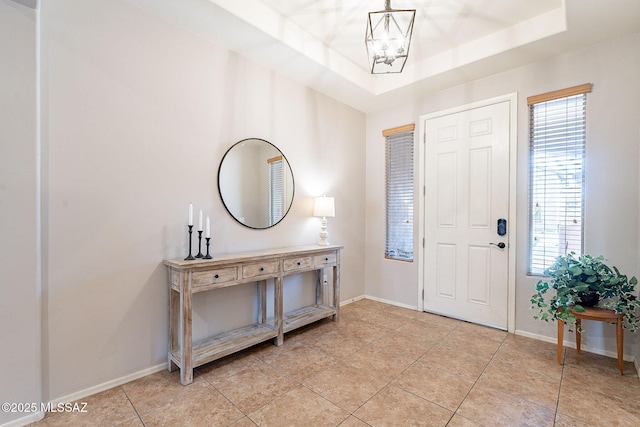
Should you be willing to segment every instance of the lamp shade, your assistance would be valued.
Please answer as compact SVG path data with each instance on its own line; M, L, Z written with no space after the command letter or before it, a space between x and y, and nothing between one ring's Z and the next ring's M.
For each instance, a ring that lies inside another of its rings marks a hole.
M314 199L314 211L313 215L317 217L335 217L335 212L334 197L321 196Z

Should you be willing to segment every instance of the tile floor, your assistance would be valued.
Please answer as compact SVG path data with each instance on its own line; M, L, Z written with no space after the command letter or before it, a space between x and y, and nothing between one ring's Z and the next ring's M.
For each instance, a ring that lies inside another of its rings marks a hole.
M447 426L456 427L479 426L640 426L640 383L632 364L626 364L624 377L617 374L617 360L585 353L578 357L573 349L566 349L564 365L557 364L555 345L443 317L413 311L365 299L342 307L340 322L322 321L287 335L283 346L277 347L269 342L198 368L192 385L181 386L178 373L160 372L86 398L88 412L80 414L49 413L36 427L53 426L306 426Z

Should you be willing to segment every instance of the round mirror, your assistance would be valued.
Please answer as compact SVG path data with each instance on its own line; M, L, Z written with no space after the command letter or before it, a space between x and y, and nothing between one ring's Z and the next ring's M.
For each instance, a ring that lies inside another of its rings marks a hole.
M280 150L272 144L262 139L250 138L238 142L227 151L221 161L218 173L218 189L224 206L234 219L245 226L256 229L262 229L272 227L284 218L292 204L294 192L294 183L292 171L288 162Z

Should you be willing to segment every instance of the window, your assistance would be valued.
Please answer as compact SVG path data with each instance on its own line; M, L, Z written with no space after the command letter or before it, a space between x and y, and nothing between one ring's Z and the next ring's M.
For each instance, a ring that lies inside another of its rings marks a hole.
M267 160L269 167L269 218L270 224L276 224L282 219L284 212L284 186L283 161L282 155Z
M413 221L414 175L414 158L413 153L415 124L395 128L383 131L383 135L386 139L386 165L385 169L386 183L386 221L385 258L407 261L413 261L414 234Z
M583 254L584 183L585 179L584 163L586 134L586 93L591 91L591 83L550 93L528 98L530 114L529 229L529 260L528 273L533 274L543 274L544 270L551 265L557 257L572 252Z

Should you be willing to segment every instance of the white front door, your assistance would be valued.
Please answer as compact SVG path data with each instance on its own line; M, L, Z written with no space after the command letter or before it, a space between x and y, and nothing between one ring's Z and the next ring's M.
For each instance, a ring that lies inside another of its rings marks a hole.
M509 219L510 163L510 101L502 101L494 104L427 119L424 123L425 142L424 177L425 194L424 219L425 240L424 257L424 310L477 323L506 329L508 309L509 257L508 234L498 235L498 219L506 220L506 234L511 226Z

